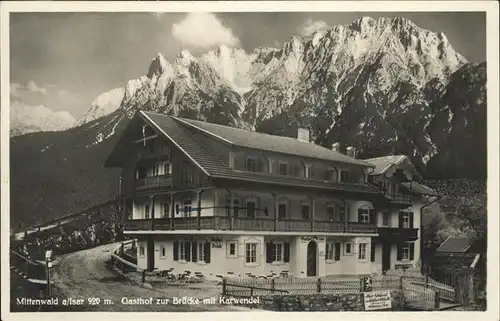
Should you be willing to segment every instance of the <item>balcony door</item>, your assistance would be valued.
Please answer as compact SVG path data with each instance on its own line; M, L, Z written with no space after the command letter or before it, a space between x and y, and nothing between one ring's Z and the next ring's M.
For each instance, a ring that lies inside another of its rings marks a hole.
M155 254L154 247L154 240L151 238L149 238L147 242L147 270L149 271L153 271L154 267L154 252Z
M317 244L315 241L311 241L308 243L307 250L307 276L317 276Z
M389 270L391 265L390 259L391 253L391 244L389 243L383 243L382 246L382 270L385 271Z

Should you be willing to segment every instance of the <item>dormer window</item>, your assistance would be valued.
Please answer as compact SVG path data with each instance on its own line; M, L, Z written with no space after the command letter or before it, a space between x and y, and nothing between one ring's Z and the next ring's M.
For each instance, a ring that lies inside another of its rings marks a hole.
M278 171L279 169L279 174L282 175L288 175L288 163L283 161L280 161L279 164Z
M307 178L311 178L312 176L312 164L305 164L304 167L304 177Z
M339 173L339 181L342 182L348 182L349 177L348 173L349 174L348 170L340 170Z
M258 161L256 157L248 156L246 160L246 170L252 172L257 172L257 161Z
M235 167L235 153L233 152L229 152L229 167L232 169L236 168Z

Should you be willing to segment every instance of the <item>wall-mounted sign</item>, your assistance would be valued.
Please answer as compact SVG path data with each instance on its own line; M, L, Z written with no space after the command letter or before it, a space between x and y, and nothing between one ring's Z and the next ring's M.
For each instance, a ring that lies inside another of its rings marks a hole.
M211 240L212 248L222 248L222 240L223 242L222 238L216 237L212 237Z
M309 241L323 242L325 241L325 237L311 236L304 236L302 237L301 238L301 242L311 242Z
M392 306L391 301L391 295L389 291L377 291L373 292L364 292L364 303L366 311L379 310L391 309Z

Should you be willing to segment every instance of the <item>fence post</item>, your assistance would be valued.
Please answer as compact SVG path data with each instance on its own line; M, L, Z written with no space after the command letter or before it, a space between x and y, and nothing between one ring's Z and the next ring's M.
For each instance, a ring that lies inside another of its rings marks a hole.
M275 289L275 280L273 277L271 280L271 293L274 293Z
M403 276L400 276L399 285L399 289L402 290L403 288Z
M226 286L227 282L225 278L224 278L222 282L222 296L226 296Z
M440 305L440 295L438 291L435 291L435 308L438 309L439 309Z
M146 270L143 270L142 273L142 277L141 280L142 278L142 283L145 283Z
M252 299L253 295L253 288L254 287L250 286L250 296Z
M320 293L321 293L321 278L318 278L317 281L317 292Z
M424 288L427 289L428 287L428 277L427 273L424 277Z
M359 291L362 292L364 291L364 280L365 279L361 278L358 280L360 281L359 284Z

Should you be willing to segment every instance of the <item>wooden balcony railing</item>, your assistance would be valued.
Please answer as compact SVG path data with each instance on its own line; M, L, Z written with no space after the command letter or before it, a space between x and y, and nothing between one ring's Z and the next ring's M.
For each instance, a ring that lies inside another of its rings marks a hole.
M131 231L144 230L219 230L246 231L269 231L292 232L315 232L338 233L360 233L373 234L377 232L377 227L372 224L353 222L339 222L319 221L297 220L275 220L271 218L228 217L213 217L215 216L195 217L173 218L168 218L127 220L125 226L125 230Z
M402 241L413 241L418 239L418 228L410 228L388 227L377 227L377 231L380 237L387 240Z
M396 203L411 204L411 196L397 193L389 193L385 195L391 200L391 201Z
M137 190L151 189L160 188L166 188L171 187L172 183L172 178L170 174L166 175L153 176L140 179L136 179L135 184L136 191Z

